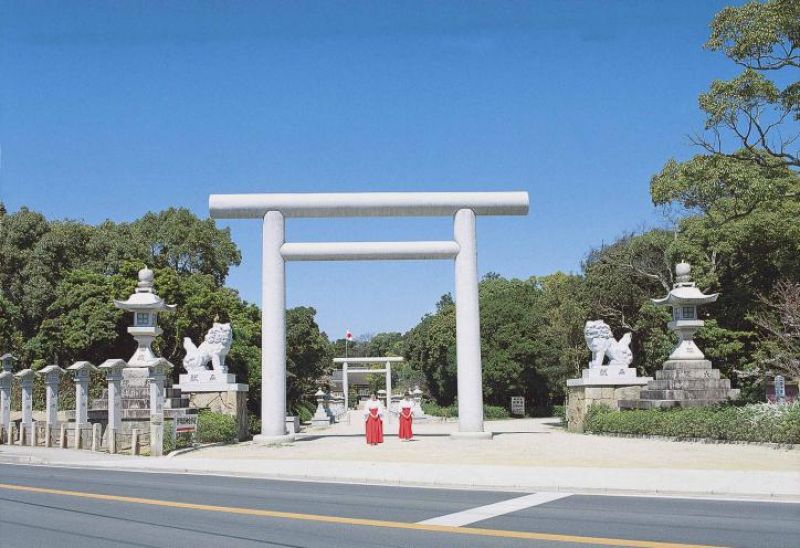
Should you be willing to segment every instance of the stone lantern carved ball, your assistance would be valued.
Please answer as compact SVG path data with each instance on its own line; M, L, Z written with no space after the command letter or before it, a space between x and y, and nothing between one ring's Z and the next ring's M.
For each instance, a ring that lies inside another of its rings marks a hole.
M138 275L139 282L150 285L154 284L154 272L146 266L143 269L139 270Z

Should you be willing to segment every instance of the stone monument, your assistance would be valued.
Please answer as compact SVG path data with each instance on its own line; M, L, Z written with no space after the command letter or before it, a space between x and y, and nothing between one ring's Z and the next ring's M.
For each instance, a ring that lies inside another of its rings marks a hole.
M730 380L721 378L719 370L713 368L710 360L706 360L703 354L693 341L694 333L704 325L697 313L697 306L717 301L719 294L705 295L691 280L691 266L685 262L681 262L675 267L676 279L673 288L666 297L652 300L657 306L672 306L672 320L667 326L678 335L678 344L664 363L662 370L656 372L656 379L649 382L646 388L642 390L638 399L632 399L621 402L621 408L637 408L641 409L714 405L739 396L739 390L731 389Z
M619 408L620 400L635 398L651 378L637 377L637 369L629 367L634 357L629 347L632 336L631 332L624 334L619 340L615 339L609 326L602 320L586 321L584 332L584 338L592 356L587 368L583 369L581 378L568 380L567 424L570 431L583 431L586 414L593 403L602 404L612 408Z
M231 323L218 323L216 320L206 334L202 343L198 347L188 337L184 339L185 356L183 366L187 373L179 375L179 383L176 387L189 398L189 407L198 409L207 408L214 412L230 415L236 418L240 441L248 436L249 424L247 406L248 385L236 383L235 374L229 373L225 361L233 342Z

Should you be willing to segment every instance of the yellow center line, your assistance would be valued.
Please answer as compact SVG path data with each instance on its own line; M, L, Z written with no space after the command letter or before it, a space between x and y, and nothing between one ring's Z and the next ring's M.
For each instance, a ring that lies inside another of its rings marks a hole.
M75 497L87 499L193 510L273 518L277 518L334 524L409 530L474 536L531 540L639 548L713 548L709 546L637 540L606 538L505 530L412 523L370 519L331 516L236 507L221 506L113 495L0 483L0 489L24 492Z

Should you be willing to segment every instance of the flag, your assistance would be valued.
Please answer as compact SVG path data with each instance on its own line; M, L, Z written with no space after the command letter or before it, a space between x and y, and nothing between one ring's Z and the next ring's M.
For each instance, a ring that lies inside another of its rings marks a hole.
M345 338L347 341L351 341L353 340L353 336L351 332L348 329L346 332Z

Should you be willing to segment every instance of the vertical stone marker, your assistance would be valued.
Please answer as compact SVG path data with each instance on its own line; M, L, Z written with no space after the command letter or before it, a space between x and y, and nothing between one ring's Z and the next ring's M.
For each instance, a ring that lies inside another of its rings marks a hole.
M89 386L91 372L95 371L98 369L88 361L78 361L68 368L74 375L76 392L75 407L74 444L76 449L81 449L81 429L89 425L88 417L88 408Z
M151 456L163 456L164 411L164 398L165 394L164 383L167 374L172 368L172 364L164 358L159 358L148 364L148 376L150 403L150 452Z
M33 420L32 419L32 391L35 374L33 370L28 368L16 373L14 376L20 380L22 391L22 422L20 428L20 445L24 444L26 440L30 440L32 435Z
M61 378L66 371L55 364L47 366L38 372L45 378L46 386L46 430L44 442L45 447L50 447L52 444L52 431L58 424L58 403L59 387Z
M108 359L98 368L105 372L108 385L107 390L108 411L107 440L106 446L109 453L113 454L117 452L116 436L120 431L122 424L122 403L121 392L122 372L126 365L126 361L119 359Z

